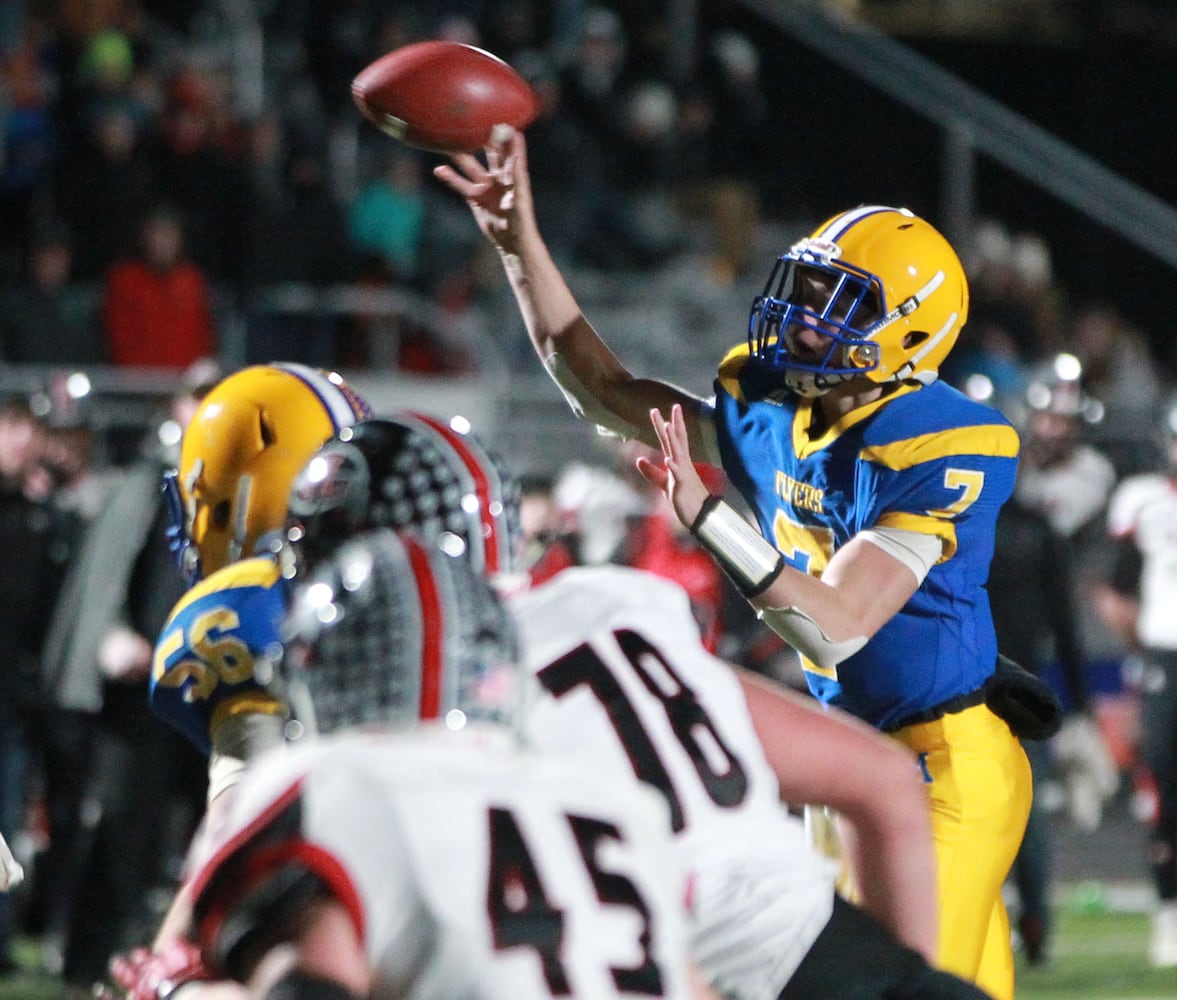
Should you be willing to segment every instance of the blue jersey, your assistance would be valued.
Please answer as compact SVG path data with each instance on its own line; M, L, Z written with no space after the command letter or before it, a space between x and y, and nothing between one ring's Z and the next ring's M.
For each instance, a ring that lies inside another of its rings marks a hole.
M204 754L210 753L212 733L225 718L239 712L281 714L283 705L259 683L254 674L255 661L264 654L275 655L280 642L280 627L286 607L286 586L274 559L259 556L222 567L188 591L175 606L161 632L154 651L149 697L154 712L189 738Z
M972 400L944 383L904 385L883 399L854 410L814 439L809 435L814 401L793 396L781 402L744 402L737 354L726 359L716 386L716 421L724 470L755 512L763 535L774 542L789 564L810 575L820 575L836 550L864 528L891 527L938 535L943 543L942 554L910 601L855 654L830 670L801 658L811 693L883 729L953 697L976 691L993 672L998 649L986 589L998 511L1013 491L1019 443L1016 431L996 410Z

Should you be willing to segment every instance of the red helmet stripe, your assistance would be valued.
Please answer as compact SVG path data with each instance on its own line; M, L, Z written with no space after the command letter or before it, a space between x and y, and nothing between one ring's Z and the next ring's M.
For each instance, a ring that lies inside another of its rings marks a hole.
M490 463L477 456L463 436L444 423L423 413L415 412L404 415L426 425L445 440L456 453L473 480L475 492L479 502L479 515L482 527L484 571L487 575L494 575L505 569L504 561L501 555L501 545L498 521L494 516L491 509L493 497L488 467Z
M428 553L420 543L402 532L399 536L404 546L412 568L420 601L422 622L421 677L419 718L436 719L440 716L442 697L442 675L445 640L448 625L445 619L445 611Z

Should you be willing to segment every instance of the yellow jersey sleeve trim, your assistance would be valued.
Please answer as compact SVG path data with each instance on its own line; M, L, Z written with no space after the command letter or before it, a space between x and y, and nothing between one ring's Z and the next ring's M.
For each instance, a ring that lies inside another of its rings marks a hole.
M813 424L813 411L816 399L804 399L798 405L794 419L792 430L793 448L800 459L808 458L826 447L850 428L866 419L886 404L901 396L918 390L921 386L917 383L900 385L890 392L843 415L822 433L815 437L810 437L810 429Z
M727 352L719 364L718 373L718 380L724 391L738 402L743 404L744 400L739 382L739 377L749 356L749 346L745 343L737 345Z
M798 651L798 657L800 661L803 671L817 675L834 681L838 680L837 666L833 666L828 668L820 666Z
M950 521L928 515L922 515L894 511L884 513L875 524L881 527L887 527L934 535L942 540L942 553L937 563L944 563L953 556L957 549L957 541L954 524Z
M180 598L172 612L172 617L194 602L208 595L239 587L259 586L264 587L270 586L278 579L279 569L274 560L266 555L240 561L224 567L197 583Z
M1000 425L979 425L938 431L905 440L864 448L860 454L863 459L883 465L894 470L905 469L927 461L959 455L975 454L992 457L1015 458L1019 451L1019 438L1013 427Z

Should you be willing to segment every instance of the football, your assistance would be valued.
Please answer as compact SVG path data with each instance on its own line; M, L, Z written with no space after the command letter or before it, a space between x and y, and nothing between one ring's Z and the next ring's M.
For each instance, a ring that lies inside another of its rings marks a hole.
M488 143L493 126L502 123L524 130L535 118L539 109L536 95L524 78L502 59L482 49L462 43L436 40L412 43L392 51L373 62L356 76L352 85L353 99L362 114L386 133L416 148L442 153L475 152Z

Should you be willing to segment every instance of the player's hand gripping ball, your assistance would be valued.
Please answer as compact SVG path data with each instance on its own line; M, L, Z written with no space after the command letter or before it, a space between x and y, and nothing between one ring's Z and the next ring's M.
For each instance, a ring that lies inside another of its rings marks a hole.
M475 46L434 39L401 47L376 60L356 76L352 85L353 99L363 115L388 134L416 148L443 153L476 152L488 143L494 126L501 123L522 130L532 123L539 110L538 98L524 78L502 59Z

